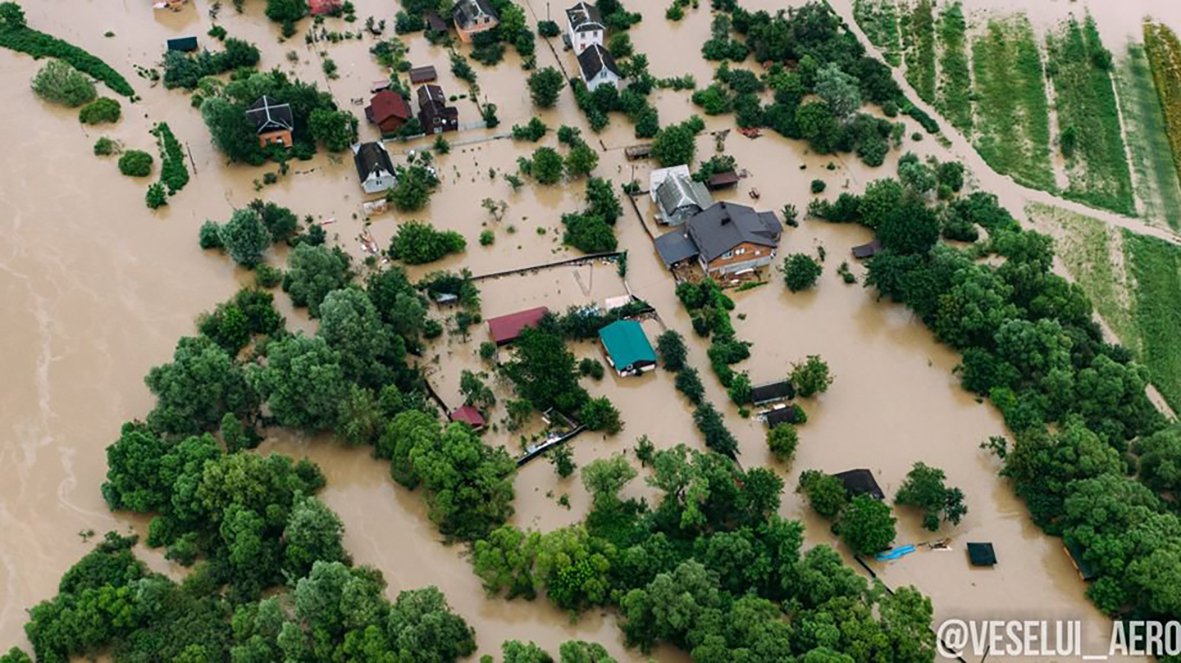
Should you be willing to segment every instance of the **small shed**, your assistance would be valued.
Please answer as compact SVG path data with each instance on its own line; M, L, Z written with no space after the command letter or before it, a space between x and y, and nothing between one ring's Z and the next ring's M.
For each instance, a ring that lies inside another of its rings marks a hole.
M411 84L419 84L431 82L437 80L437 72L434 66L430 65L411 68L408 73Z
M196 36L187 36L185 37L170 38L166 42L166 48L168 51L191 52L198 50L198 41Z
M795 394L794 388L790 381L786 380L768 382L752 387L751 391L752 405L759 406L793 398Z
M706 183L707 188L711 191L735 187L739 181L738 175L733 170L728 172L716 173L709 178Z
M867 495L878 500L884 500L884 494L870 470L861 468L839 473L832 475L841 481L850 496Z
M1085 551L1082 546L1074 542L1067 542L1064 546L1064 550L1069 557L1076 571L1082 580L1086 582L1092 581L1098 577L1098 575L1094 568L1085 558Z
M997 562L993 544L986 542L969 542L967 545L967 553L971 565L976 566L993 567Z
M769 429L782 424L793 424L798 423L801 419L801 410L795 405L787 405L773 408L762 412L759 416L764 422Z
M651 144L639 144L637 145L627 146L624 150L625 157L629 160L635 160L648 158L651 153Z
M446 22L436 10L430 10L424 16L426 28L425 29L428 34L439 36L444 35L448 32L448 26Z
M480 430L487 424L483 416L475 407L468 405L464 405L451 412L448 416L450 421L464 423L470 426L474 430Z
M516 340L525 328L536 326L549 311L547 307L541 306L498 317L487 319L491 337L497 346L503 346Z
M868 243L853 247L852 252L853 257L860 260L872 257L881 250L881 243L876 239Z
M680 263L698 258L700 252L695 242L691 239L686 231L682 228L670 232L660 236L654 242L658 254L669 269Z
M371 83L370 90L371 93L376 93L381 91L390 89L391 82L387 79L378 80Z
M620 376L635 376L656 368L656 354L646 336L640 323L634 320L619 320L600 329L599 338L610 364Z

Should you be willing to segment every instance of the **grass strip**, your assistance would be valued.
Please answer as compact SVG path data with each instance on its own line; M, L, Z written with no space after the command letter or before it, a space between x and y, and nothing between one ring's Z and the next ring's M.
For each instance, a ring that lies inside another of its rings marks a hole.
M935 22L933 4L931 0L918 0L909 15L908 28L905 32L906 78L922 100L928 103L934 103L936 90L936 69Z
M1181 336L1177 333L1181 328L1181 248L1157 238L1147 237L1124 231L1124 249L1130 272L1135 280L1135 317L1142 341L1142 361L1150 372L1152 381L1174 412L1181 409Z
M939 88L936 106L952 125L969 135L973 127L973 119L971 101L971 78L966 46L966 23L961 6L958 2L948 6L941 12L939 20L939 35L941 44Z
M857 23L870 41L881 53L886 62L896 67L901 65L901 45L897 7L894 0L854 0L854 16Z
M1020 184L1048 191L1056 191L1055 181L1049 158L1049 105L1047 100L1040 55L1031 24L1023 14L989 21L985 33L972 42L973 68L976 90L977 149L988 164L1000 173L1010 175Z
M116 93L129 98L134 97L134 90L123 76L99 58L84 50L60 39L25 26L0 28L0 47L28 54L35 58L52 57L65 61L75 68L105 83L107 87Z
M1115 94L1110 74L1112 60L1110 52L1103 47L1093 19L1088 15L1083 26L1073 18L1047 37L1047 71L1055 89L1055 107L1059 122L1061 147L1067 162L1068 188L1062 193L1067 197L1093 206L1131 215L1135 214L1131 180Z
M1135 136L1135 140L1128 140L1135 176L1136 193L1141 203L1141 213L1146 220L1159 224L1164 223L1176 230L1181 228L1181 188L1166 130L1165 121L1143 46L1132 43L1118 67L1116 79L1120 105L1128 136Z

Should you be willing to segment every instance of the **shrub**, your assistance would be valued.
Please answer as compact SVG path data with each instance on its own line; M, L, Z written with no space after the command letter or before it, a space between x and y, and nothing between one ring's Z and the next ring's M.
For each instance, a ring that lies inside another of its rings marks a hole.
M798 444L798 431L792 424L783 423L775 426L767 432L766 439L769 449L775 458L781 462L789 462L794 455Z
M32 79L32 88L37 95L47 101L70 107L77 107L92 102L97 94L94 85L88 77L65 62L58 60L50 60Z
M826 518L832 518L841 512L847 503L848 496L843 485L840 480L833 476L816 470L806 470L801 473L796 491L805 495L814 511L819 515Z
M589 357L581 360L579 364L579 373L583 376L588 376L595 380L601 380L605 374L604 366L597 360Z
M833 381L828 365L817 355L808 355L804 362L794 363L789 377L799 396L807 398L826 391Z
M789 291L796 292L808 289L814 286L821 273L821 268L818 262L807 254L798 253L788 256L784 261L784 279Z
M490 230L483 230L479 236L479 242L481 246L490 246L494 244L495 240L495 234Z
M677 373L675 380L675 388L682 393L695 405L700 404L704 396L704 388L700 380L697 370L689 366L686 366Z
M149 153L139 150L129 150L120 157L118 162L118 166L121 173L127 176L138 177L143 177L147 176L151 173L153 158Z
M146 205L151 209L156 209L167 204L167 195L164 186L159 181L151 184L147 190L145 197Z
M400 225L391 241L389 252L391 258L410 264L424 264L438 260L449 254L462 252L466 246L466 241L459 233L452 231L438 231L428 224L420 221L411 221Z
M7 21L0 31L0 46L16 51L26 53L36 58L50 57L63 61L84 74L103 82L113 91L125 97L133 97L135 93L126 80L116 71L100 59L84 50L52 36L27 27L23 19L17 22ZM17 3L7 2L0 5L12 9L15 15L21 11ZM88 99L80 103L87 103Z
M557 22L550 20L542 20L538 22L538 34L543 37L548 38L559 37L561 30Z
M208 220L200 227L199 236L199 244L202 249L218 249L222 248L222 243L218 223Z
M108 156L116 153L120 150L117 142L107 137L101 137L94 143L93 151L96 156Z
M257 287L269 289L276 287L282 282L283 276L283 272L279 269L265 263L260 263L255 268L255 283Z
M601 397L588 400L582 407L579 413L582 424L592 431L603 431L610 435L614 435L623 429L623 425L618 411L606 397Z
M826 188L826 184L823 180L817 179L813 179L810 186L812 194L818 194L824 192Z
M661 334L657 339L657 347L665 369L676 372L684 368L687 352L683 337L677 331L670 329Z
M88 104L82 108L79 115L79 119L82 123L87 124L113 123L118 121L121 117L121 107L118 101L114 99L104 97L96 100Z

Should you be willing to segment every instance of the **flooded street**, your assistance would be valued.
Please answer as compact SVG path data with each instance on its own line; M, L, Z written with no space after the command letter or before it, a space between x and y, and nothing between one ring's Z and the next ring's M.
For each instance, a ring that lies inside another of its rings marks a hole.
M336 218L328 232L357 257L362 195L351 160L321 154L259 192L254 185L269 168L225 167L187 94L150 87L130 66L155 61L165 37L205 33L209 24L204 1L177 15L152 15L143 2L27 1L28 23L91 50L126 74L142 97L113 128L83 128L74 113L47 106L27 90L39 62L0 50L0 83L12 118L0 130L8 154L0 164L0 226L11 240L0 247L0 291L12 312L1 322L0 453L0 650L24 643L25 610L55 593L60 575L92 547L78 533L142 526L141 520L109 512L99 490L106 471L105 451L124 421L146 415L154 402L141 380L150 367L169 360L177 338L194 333L193 319L250 280L223 256L197 248L197 228L207 219L226 220L234 208L260 196L319 219ZM890 587L913 583L933 599L936 622L949 617L1079 618L1088 637L1106 634L1109 622L1092 607L1058 540L1039 533L979 442L1005 432L998 414L960 389L951 371L958 361L905 308L876 302L871 291L842 283L834 270L870 231L807 220L786 232L779 252L829 253L817 290L788 294L776 272L770 284L734 296L736 335L753 343L751 358L738 366L757 383L778 378L809 353L822 355L836 376L831 391L803 405L808 414L794 464L785 468L768 456L761 422L741 419L708 367L705 340L696 337L647 235L626 201L615 232L629 256L626 286L611 263L566 267L480 282L485 318L542 305L558 311L631 292L654 306L662 322L684 334L707 391L741 444L743 466L769 465L785 477L782 515L805 520L809 545L836 541L793 492L800 470L870 468L889 497L917 460L939 467L966 493L969 515L953 531L953 552L926 552L872 567ZM598 641L622 662L649 658L626 648L613 616L590 612L576 622L547 603L487 599L460 546L446 546L425 516L420 498L390 481L387 464L328 439L268 439L262 449L314 459L329 480L322 497L346 523L345 545L356 561L383 570L391 592L435 584L477 632L480 653L494 653L504 639L533 640L550 651L569 638ZM561 214L582 208L584 185L526 186L515 193L502 177L536 146L493 137L534 116L515 54L494 70L476 65L482 90L498 106L501 127L452 135L452 153L435 157L443 184L426 210L413 214L390 213L372 218L372 234L384 248L400 221L418 218L464 234L467 252L408 270L413 278L437 269L468 269L478 275L577 256L561 244ZM892 150L883 168L868 169L858 161L805 153L803 145L770 134L753 141L731 132L724 147L750 175L722 198L777 211L789 203L804 211L812 178L824 179L830 199L892 173L903 151L963 159L975 180L1020 216L1027 201L1053 197L1024 189L990 171L959 136L948 151L929 138ZM642 377L583 380L593 395L608 395L621 411L626 429L613 438L587 432L572 443L578 465L630 448L644 434L662 449L682 442L703 449L686 401L674 390L672 375L662 370ZM373 38L325 46L341 69L341 80L325 81L317 53L304 48L302 32L287 45L275 46L277 31L254 2L242 19L226 4L221 17L231 35L259 43L264 67L279 66L330 88L342 106L363 117L362 107L350 103L386 74L367 53ZM164 119L192 153L193 180L167 207L153 214L142 203L147 182L122 177L113 160L92 156L91 145L100 134L155 153L149 127ZM709 32L708 2L674 26L663 19L663 8L632 0L646 15L631 35L657 77L692 73L703 86L713 74L694 46ZM563 480L540 458L523 468L516 481L515 525L548 530L584 517L590 501L577 476ZM458 404L460 370L490 370L476 353L488 330L481 324L466 342L446 336L428 347L427 377L448 404ZM651 162L625 163L621 148L635 142L630 124L618 116L603 134L598 174L620 183L633 177L646 183ZM1107 35L1138 30L1138 15L1103 3L1050 2L1042 12L1093 10ZM447 70L446 50L407 36L412 62L434 64L449 95L466 92ZM995 569L979 572L967 566L963 543L991 540L1001 561ZM664 125L694 113L685 93L653 92ZM552 127L585 124L567 92L557 108L539 114ZM899 513L899 545L932 539L913 514ZM392 35L393 11L386 0L356 1L358 17L385 17ZM520 436L500 429L485 438L517 454ZM505 218L495 222L481 204L485 197L506 202ZM291 327L313 327L277 293ZM595 343L570 344L576 356L602 358ZM538 40L539 67L557 63L543 40ZM698 138L698 159L715 153L713 137ZM707 118L708 130L732 128L733 117ZM686 660L680 652L658 648L656 661ZM430 146L421 140L390 148L395 154ZM478 118L474 105L460 103L462 123ZM491 248L476 242L484 228L496 234ZM757 0L743 5L773 10L780 2ZM832 3L851 22L851 1ZM652 320L644 328L653 341L662 328ZM651 203L643 197L638 206L651 222ZM296 65L282 57L292 48L301 55ZM532 13L544 17L545 5L533 0ZM377 135L362 119L363 140ZM628 492L647 494L639 478ZM568 72L574 56L559 51ZM553 131L540 144L556 147ZM556 502L568 493L569 509Z

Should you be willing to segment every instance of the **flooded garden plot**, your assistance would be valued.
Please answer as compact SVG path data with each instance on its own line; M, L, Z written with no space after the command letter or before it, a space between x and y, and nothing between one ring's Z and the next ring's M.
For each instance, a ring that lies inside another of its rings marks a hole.
M1115 78L1119 94L1120 109L1128 135L1136 138L1128 141L1135 178L1136 193L1144 220L1159 226L1181 229L1181 191L1170 145L1165 120L1153 81L1152 73L1142 45L1130 43L1123 57L1119 59Z

